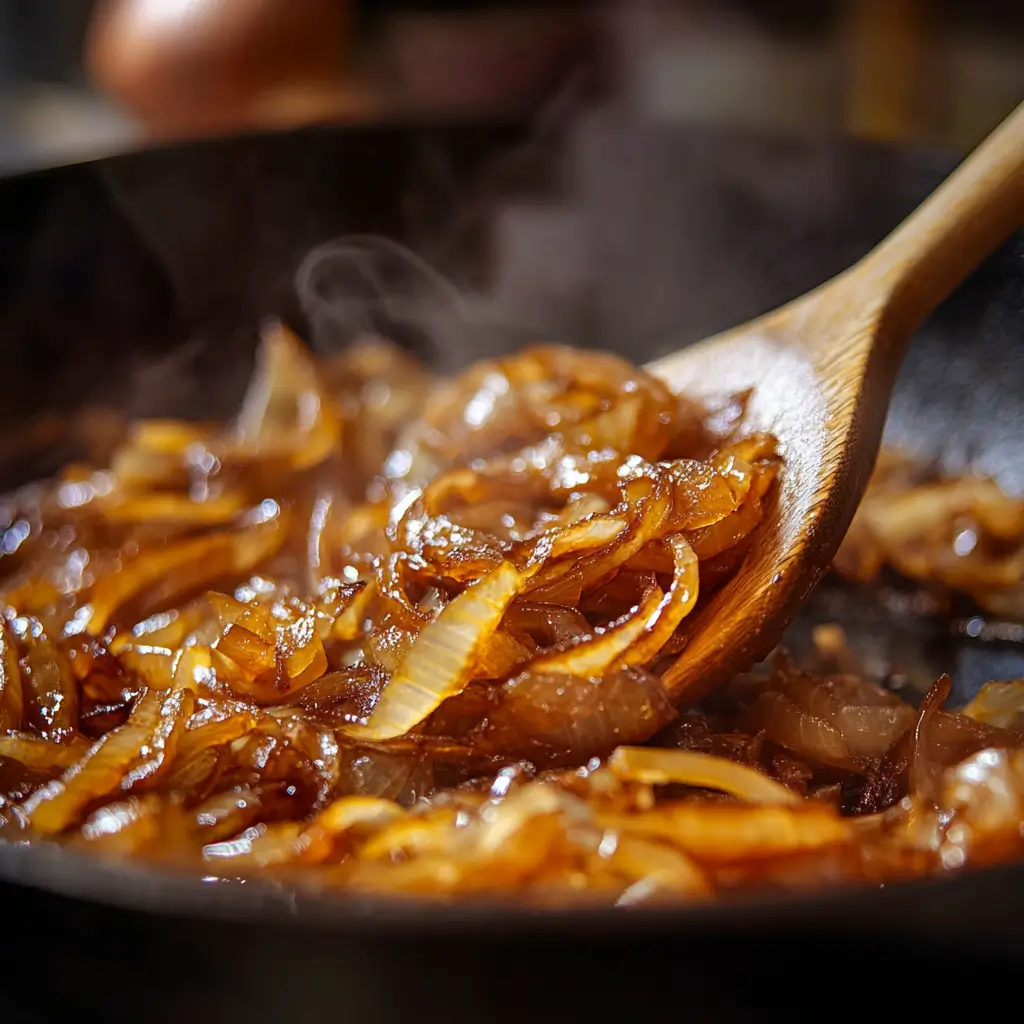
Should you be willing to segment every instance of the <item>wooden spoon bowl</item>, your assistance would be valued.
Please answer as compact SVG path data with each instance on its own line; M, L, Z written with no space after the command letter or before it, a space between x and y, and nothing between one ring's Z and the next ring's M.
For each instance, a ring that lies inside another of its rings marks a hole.
M780 481L749 555L738 574L707 603L683 652L664 677L674 701L693 701L768 654L829 566L857 508L877 456L894 381L913 334L923 321L988 254L1024 225L1024 108L1022 104L911 216L856 265L815 290L755 320L656 361L647 367L683 394L706 400L753 388L744 427L771 432L778 439L784 463Z

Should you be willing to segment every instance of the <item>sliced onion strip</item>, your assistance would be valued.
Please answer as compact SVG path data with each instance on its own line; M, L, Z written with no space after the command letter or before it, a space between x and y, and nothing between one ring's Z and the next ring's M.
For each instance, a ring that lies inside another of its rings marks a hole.
M404 735L426 718L446 699L461 692L471 680L475 658L497 629L508 606L524 587L529 575L506 561L464 591L445 606L434 621L419 633L395 672L366 723L347 727L346 732L353 737L372 740L386 740Z
M682 852L661 843L631 835L616 836L614 851L608 859L609 866L635 883L617 901L617 905L624 906L646 902L660 890L677 896L702 897L712 894L712 887L706 874L695 861Z
M374 579L363 585L361 589L357 592L335 621L330 633L331 639L341 642L350 642L362 635L365 618L373 600L377 594L377 584Z
M276 549L283 540L283 532L276 523L266 523L238 533L219 533L185 541L147 552L129 561L120 571L107 574L96 584L91 597L91 610L85 629L94 635L101 635L117 610L127 602L160 583L162 601L167 602L230 574L240 575L249 571Z
M557 533L552 542L551 557L556 558L608 545L615 541L627 527L627 522L613 517L597 517L586 519L563 528Z
M683 620L692 610L698 598L699 578L699 566L697 558L686 538L679 533L666 539L672 553L674 574L672 584L647 623L645 635L641 636L617 661L620 666L636 665L650 662L665 645Z
M611 665L635 644L648 628L648 624L665 597L657 585L651 587L641 602L625 616L608 626L600 633L583 638L565 650L543 655L531 661L528 670L530 675L561 674L587 679L603 675Z
M1006 682L990 682L985 684L960 713L984 724L1005 728L1019 728L1024 718L1024 680L1019 679Z
M215 526L228 524L246 506L241 496L226 494L202 501L197 501L188 495L158 493L154 494L130 494L107 500L98 506L106 520L112 523L147 523L162 522L185 526Z
M338 836L354 828L364 826L382 826L406 815L405 809L392 801L375 797L361 796L347 796L335 801L317 815L315 823L333 835Z
M0 758L11 758L30 768L43 771L54 768L66 769L77 763L90 747L89 742L82 737L70 743L57 743L28 735L0 735Z
M800 804L804 802L798 794L755 769L721 757L696 751L624 746L617 748L608 761L609 768L622 780L657 785L677 784L722 791L753 804Z
M0 731L7 732L16 731L22 727L24 712L24 693L17 652L11 632L0 609Z
M605 827L629 835L670 841L702 862L723 863L769 858L801 851L810 851L849 842L853 835L852 827L827 806L808 802L803 807L743 806L681 802L654 808L641 814L597 814L598 821Z
M177 724L183 725L194 706L194 692L175 689L169 692L149 691L143 695L125 724L108 732L94 744L84 756L58 779L36 791L24 803L20 809L31 829L42 835L55 835L72 825L90 803L99 798L111 795L125 784L133 767L142 763L151 766L146 773L151 774L162 764L162 753Z

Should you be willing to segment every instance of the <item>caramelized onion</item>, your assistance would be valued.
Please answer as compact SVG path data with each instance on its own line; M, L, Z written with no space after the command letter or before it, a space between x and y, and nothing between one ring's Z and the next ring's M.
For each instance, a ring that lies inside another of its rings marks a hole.
M763 731L767 739L788 750L822 764L848 769L853 768L854 764L848 745L840 731L823 719L811 713L781 692L767 690L759 695L747 713L745 721L753 732Z
M547 760L554 756L579 760L603 753L630 737L652 735L673 718L675 713L658 678L638 668L623 668L598 677L573 676L560 671L544 673L532 670L510 681L502 691L497 704L478 734L480 745L487 751Z
M529 673L535 676L549 675L563 675L586 679L599 677L607 671L613 663L625 656L656 620L664 595L655 584L639 604L633 607L622 619L612 623L599 633L579 639L567 648L537 658L531 664Z
M1014 680L1007 682L991 682L985 685L981 689L963 710L963 715L984 724L1010 729L1020 729L1024 714L1024 680Z
M910 782L913 791L930 795L935 783L935 771L929 757L928 744L930 727L936 715L941 709L950 692L951 682L948 675L943 675L933 684L922 703L914 724L911 755L909 764Z
M93 635L101 635L116 611L128 601L154 587L157 593L149 600L156 606L170 603L224 576L245 574L270 555L281 541L280 531L275 524L265 524L238 533L209 535L141 555L124 566L121 571L105 576L94 589L85 628Z
M15 732L21 728L24 710L24 700L21 676L14 639L6 622L0 614L0 734Z
M619 747L609 760L609 766L620 779L662 785L673 783L702 788L716 789L752 803L799 804L801 800L795 793L760 772L727 759L693 751L675 750L663 750L641 747Z
M98 740L89 751L57 780L36 791L22 806L22 813L33 830L43 835L58 833L72 823L91 802L142 782L168 763L167 752L177 738L194 703L194 693L189 690L176 690L169 693L149 692L143 696L127 722Z
M662 892L689 899L707 897L712 891L708 877L692 859L678 850L631 835L623 835L616 838L614 851L609 858L609 867L635 881L618 899L618 905L626 906L649 902Z
M40 622L28 620L18 639L22 655L19 663L22 691L29 724L41 735L59 740L69 739L75 735L79 724L79 690L66 656L43 631Z
M840 575L859 580L873 580L887 564L908 578L921 583L969 595L984 611L1016 621L1024 621L1024 500L1006 495L993 480L973 476L939 479L897 452L882 454L863 501L835 562Z
M690 613L697 601L699 581L698 560L691 546L684 536L676 534L669 537L666 542L672 551L673 567L673 581L669 591L663 598L647 622L646 631L618 660L621 665L633 665L649 663L657 656L685 617Z
M298 339L279 322L265 330L257 356L256 372L231 431L216 451L221 459L250 458L269 461L278 456L286 457L292 470L301 471L325 459L340 441L341 425L334 412L316 367L306 356Z
M507 561L447 605L433 622L418 635L399 665L366 723L348 728L349 735L363 739L382 740L403 735L420 723L446 699L461 692L470 680L475 656L496 630L509 604L525 586L527 576Z
M853 837L849 824L824 805L810 803L801 807L778 807L762 806L745 808L714 804L704 805L680 803L655 809L642 815L601 815L600 820L605 826L628 835L673 841L699 861L714 862L733 862L761 858L768 858L847 843Z
M71 743L60 744L28 735L11 734L0 736L0 758L10 758L34 769L44 771L56 768L63 769L71 767L78 762L88 748L88 744L83 738Z
M694 900L765 882L790 886L943 872L1023 854L1024 772L1014 688L988 687L962 715L942 708L942 683L918 712L894 694L857 678L802 673L780 654L770 671L737 678L679 718L661 678L684 645L697 602L741 572L783 464L772 437L745 429L749 392L704 409L618 357L544 345L482 364L440 383L392 346L371 341L318 361L283 326L264 331L251 388L228 425L155 420L120 428L109 465L69 465L55 481L32 485L0 502L0 841L59 840L91 856L146 857L225 879L269 874L281 883L434 895L523 891L540 900L596 899L624 906L661 899ZM985 597L987 608L1013 608L1020 596L1022 508L988 481L936 481L921 493L912 467L885 455L839 565L868 576L888 563L906 575Z

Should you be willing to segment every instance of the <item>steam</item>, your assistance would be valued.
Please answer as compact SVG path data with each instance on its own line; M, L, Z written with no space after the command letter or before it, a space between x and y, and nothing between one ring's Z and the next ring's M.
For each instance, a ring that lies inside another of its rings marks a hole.
M522 344L532 333L527 327L515 324L490 297L458 285L409 248L387 237L351 234L314 247L297 270L295 286L309 329L309 341L316 352L331 353L369 336L383 337L409 350L438 370L451 371L479 358L505 351Z
M468 183L447 172L446 157L427 148L418 174L429 195L403 195L403 207L443 212L442 221L410 226L409 237L419 252L389 237L367 234L346 235L320 244L309 252L296 272L295 289L309 328L306 340L317 352L332 353L366 336L381 336L409 349L440 372L456 370L476 360L506 353L543 337L552 325L541 304L522 301L521 288L501 291L510 267L532 266L535 261L525 247L499 235L512 222L533 221L530 207L520 211L510 199L524 184L553 171L552 154L562 151L564 139L591 108L591 73L585 63L568 68L565 77L532 118L529 133L519 144L498 151ZM475 280L492 279L487 291L467 285L465 276ZM552 219L552 207L543 207L546 222ZM456 276L453 267L466 271Z
M296 289L304 313L309 323L313 348L323 352L335 351L366 335L380 335L415 350L432 349L444 325L447 334L471 318L472 298L413 251L390 239L373 235L351 235L332 240L313 249L302 262L296 274Z

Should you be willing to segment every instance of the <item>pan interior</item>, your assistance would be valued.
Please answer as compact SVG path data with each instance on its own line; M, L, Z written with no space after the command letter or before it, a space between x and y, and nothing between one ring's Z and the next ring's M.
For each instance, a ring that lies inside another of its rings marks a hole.
M343 344L358 330L382 329L446 371L540 338L612 349L640 362L772 308L821 282L861 256L942 179L952 162L940 156L841 141L638 125L605 111L542 143L521 126L323 129L195 144L0 181L0 489L51 471L76 455L76 409L98 404L133 415L226 416L233 411L248 377L259 324L268 315L282 316L322 348ZM969 279L919 333L901 374L886 431L889 441L950 471L975 469L1024 494L1024 338L1024 237L1018 236ZM859 591L830 581L820 588L786 640L799 657L815 624L839 621L869 674L919 693L944 669L954 676L954 701L963 703L987 680L1024 677L1024 637L941 622L915 612L912 596L895 584ZM310 250L334 237L383 235L415 251L443 281L404 292L388 281L406 272L402 257L380 263L384 292L330 317L312 315L295 290L295 274ZM10 857L0 860L0 872L32 880Z

